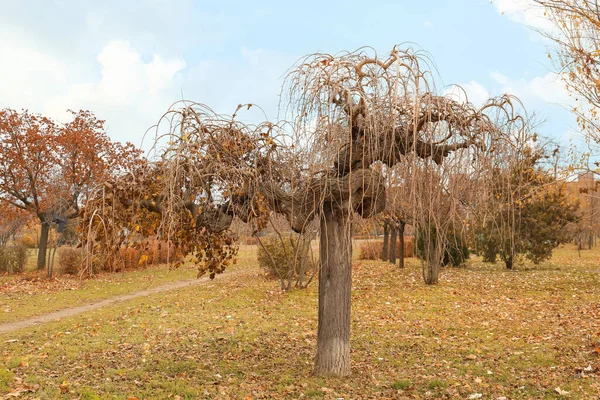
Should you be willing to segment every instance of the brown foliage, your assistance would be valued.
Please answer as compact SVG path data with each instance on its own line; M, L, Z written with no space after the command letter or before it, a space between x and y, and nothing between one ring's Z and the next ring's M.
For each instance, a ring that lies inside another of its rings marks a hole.
M255 237L247 237L243 239L242 242L245 245L258 245L258 239Z
M0 201L14 208L20 209L39 219L42 229L39 246L38 269L44 269L49 229L55 214L67 219L78 216L80 205L84 203L95 186L122 171L138 157L139 151L131 144L122 145L111 141L104 129L104 121L99 119L90 111L71 112L74 120L64 125L58 124L46 117L24 111L18 112L11 109L2 109L0 115Z
M66 247L62 247L59 251L59 261L60 271L64 274L75 275L79 274L82 267L83 261L83 253L81 249L77 248Z
M362 260L379 260L381 257L383 246L383 241L371 241L361 244L359 258ZM409 258L414 256L414 242L413 237L405 237L404 242L404 258ZM396 255L399 255L400 243L397 239L396 248Z
M19 273L23 271L27 258L27 250L24 246L19 245L15 246L5 247L0 247L0 272L15 273Z

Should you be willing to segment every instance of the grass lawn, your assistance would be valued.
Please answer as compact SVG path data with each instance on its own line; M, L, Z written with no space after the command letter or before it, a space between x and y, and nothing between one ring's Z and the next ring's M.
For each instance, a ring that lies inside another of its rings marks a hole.
M404 270L384 263L356 261L354 271L352 329L352 376L342 379L324 379L310 376L316 343L317 297L315 284L306 290L281 293L277 282L264 279L254 268L207 284L153 295L31 329L0 335L0 394L12 393L42 399L64 398L99 399L196 399L281 399L310 398L337 399L468 398L499 399L562 398L587 399L600 397L600 250L583 251L581 259L572 247L558 250L553 260L536 267L527 265L515 271L472 261L468 268L444 269L438 286L424 286L418 263L412 259ZM236 267L241 271L254 260L252 253L245 248ZM137 286L133 276L130 289L140 289L146 283L141 275ZM56 291L57 300L70 291Z
M156 287L167 283L195 278L197 274L196 267L185 265L177 269L170 269L165 265L152 266L143 269L116 274L103 274L91 279L83 280L67 275L60 275L55 279L49 280L45 279L45 271L35 272L35 255L33 252L28 259L28 271L25 275L9 276L0 276L0 324L19 320L66 308L82 305L119 295ZM232 266L230 270L236 270L242 263L246 266L256 264L255 258L250 250L250 246L242 246L239 260L241 264Z

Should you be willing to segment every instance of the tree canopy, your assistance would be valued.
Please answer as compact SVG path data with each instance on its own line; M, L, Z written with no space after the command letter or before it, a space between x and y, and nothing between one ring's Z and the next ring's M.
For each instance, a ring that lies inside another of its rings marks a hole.
M177 103L163 116L156 129L164 149L159 160L138 170L139 175L127 175L107 184L96 196L96 211L90 211L84 222L92 248L113 250L131 241L136 232L147 228L146 234L157 234L174 245L180 255L192 254L199 267L199 273L220 274L235 252L228 230L235 217L261 230L272 212L285 216L294 231L302 233L315 218L320 221L319 317L318 343L315 370L318 374L343 376L349 373L349 348L351 271L351 227L353 214L369 218L383 211L387 202L385 180L378 166L416 165L413 170L444 164L447 159L468 160L469 168L476 169L494 147L494 142L525 128L524 119L519 113L520 103L508 95L490 100L478 109L470 103L437 93L432 64L425 53L415 51L409 47L396 46L382 58L370 47L339 55L313 54L301 60L289 71L283 89L284 122L253 125L243 124L237 115L252 108L253 104L239 105L232 116L219 115L203 104L184 101ZM136 209L159 216L160 222L141 227ZM413 180L417 186L423 183L418 178ZM102 215L124 217L110 219Z
M131 165L139 155L139 151L129 144L122 145L111 141L104 130L104 121L98 119L89 111L71 112L73 120L63 125L57 123L46 117L31 113L25 110L20 112L10 109L0 110L0 201L30 213L38 218L42 227L38 260L38 268L43 269L45 265L46 249L49 228L56 215L69 219L78 216L80 208L92 192L93 188Z

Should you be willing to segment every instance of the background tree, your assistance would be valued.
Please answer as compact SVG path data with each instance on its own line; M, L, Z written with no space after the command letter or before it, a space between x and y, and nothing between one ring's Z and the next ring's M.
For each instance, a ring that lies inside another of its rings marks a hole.
M131 144L123 145L111 142L104 130L104 121L98 119L89 111L71 112L74 120L60 127L48 118L25 111L19 112L9 109L5 109L0 112L0 200L17 208L27 211L39 219L41 226L38 257L38 269L43 269L46 265L46 256L49 234L52 222L59 217L65 220L76 217L79 213L79 209L89 194L92 187L105 180L113 173L118 172L120 166L130 165L138 153Z
M541 32L546 36L553 40L556 45L554 58L557 69L566 84L569 91L577 101L577 106L573 110L578 117L578 122L592 144L600 144L600 116L598 112L600 105L600 7L597 0L533 0L544 8L545 14L554 25L554 29Z
M488 183L484 185L483 195L488 196L487 207L481 209L474 236L475 246L483 257L484 261L495 262L497 254L504 261L507 269L513 269L517 255L523 255L536 264L551 257L552 249L572 239L568 226L577 221L578 202L573 200L566 190L566 183L555 179L554 175L543 168L542 161L546 157L544 147L532 136L525 136L505 145L503 150L497 152L498 158L490 172Z
M419 180L411 187L411 195L414 206L414 222L417 233L416 243L418 250L417 254L422 261L422 273L425 284L434 284L438 282L441 269L444 266L451 233L462 229L462 220L459 210L457 198L453 194L449 185L450 172L457 166L451 164L439 166L431 163L422 163L416 169ZM452 159L452 163L457 161Z
M5 247L11 239L15 239L18 232L24 228L27 222L27 214L21 210L11 206L8 203L0 202L0 215L2 215L2 219L0 222L0 248Z
M57 168L59 159L55 150L56 146L57 128L53 121L41 116L24 111L20 113L10 109L0 110L0 197L3 202L30 212L38 218L41 224L40 243L40 249L38 257L38 269L44 269L46 259L46 248L41 246L47 244L49 231L52 218L52 210L57 201L57 192L59 169Z
M386 177L387 184L386 199L386 210L382 213L380 218L384 226L384 240L382 254L382 260L395 264L397 254L400 268L404 268L404 239L405 227L411 220L409 213L414 209L410 204L409 193L407 189L410 185L410 174L403 173L403 169L397 167L385 169L384 173ZM399 240L396 255L396 236ZM390 232L393 233L390 238Z
M61 177L65 186L64 209L72 212L67 217L73 218L79 214L80 207L89 198L92 191L100 184L111 178L112 176L122 174L138 162L141 152L130 143L123 144L111 141L105 131L104 126L105 121L98 119L91 111L81 110L77 112L70 111L74 119L60 128L57 138L57 148L60 159Z

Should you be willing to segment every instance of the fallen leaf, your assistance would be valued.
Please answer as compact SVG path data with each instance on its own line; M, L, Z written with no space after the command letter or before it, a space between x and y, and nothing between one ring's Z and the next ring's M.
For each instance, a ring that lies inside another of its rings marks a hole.
M561 387L557 387L554 389L559 395L563 396L567 396L570 392L567 391L560 388Z
M68 393L69 389L69 382L67 381L62 382L64 383L59 384L59 387L61 394L65 394Z

